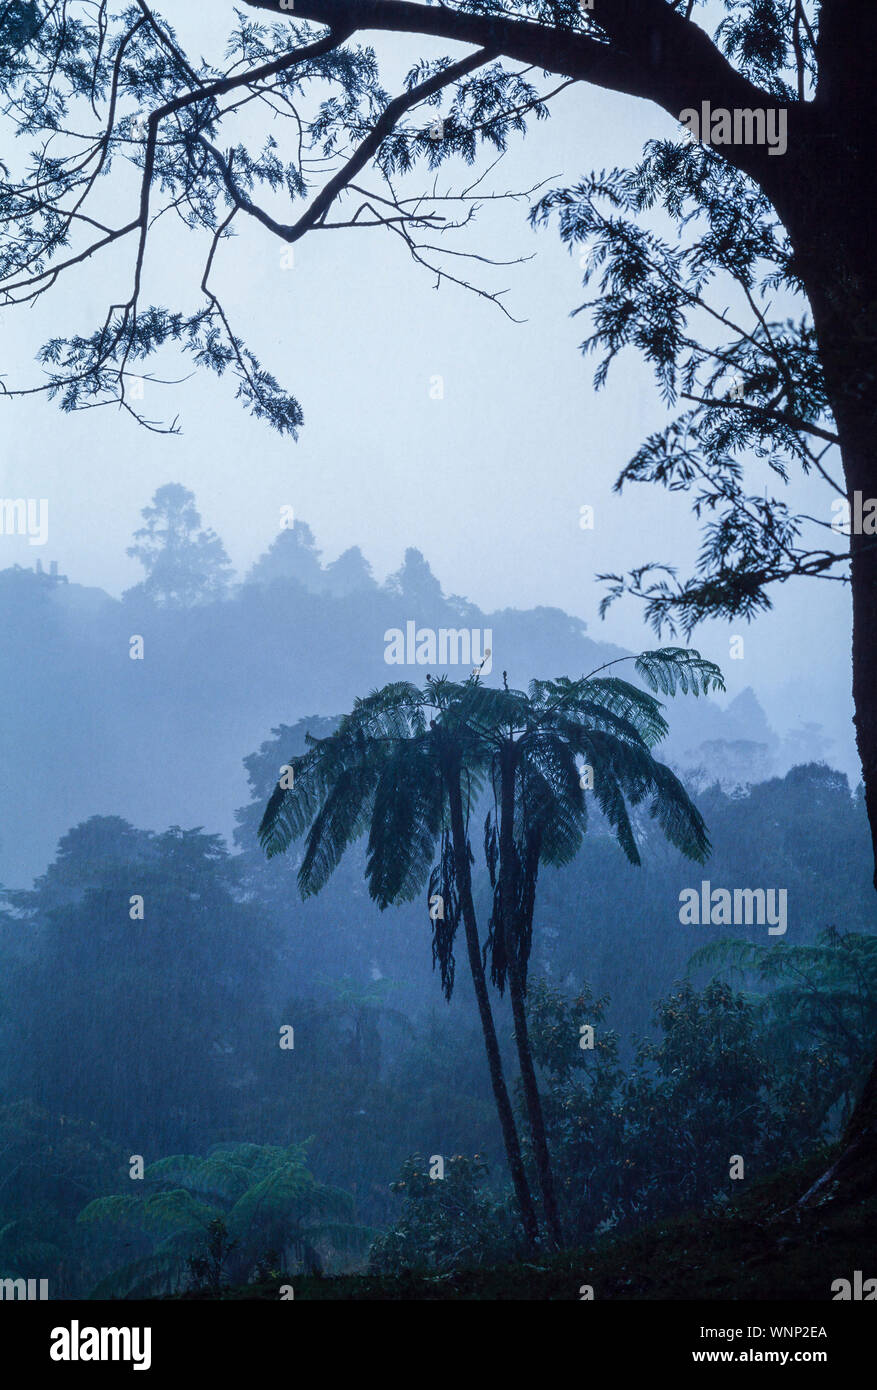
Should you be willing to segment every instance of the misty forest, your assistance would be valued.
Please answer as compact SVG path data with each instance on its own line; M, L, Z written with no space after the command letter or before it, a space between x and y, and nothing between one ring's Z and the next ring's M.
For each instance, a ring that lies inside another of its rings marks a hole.
M445 1299L632 1300L877 1299L877 878L877 420L877 346L870 109L877 70L877 11L841 0L262 0L161 0L0 0L0 408L3 424L0 518L0 1292L62 1300Z

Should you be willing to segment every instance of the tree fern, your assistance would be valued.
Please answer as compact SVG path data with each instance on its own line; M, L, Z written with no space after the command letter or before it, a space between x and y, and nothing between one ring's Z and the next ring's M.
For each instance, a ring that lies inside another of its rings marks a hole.
M153 1243L152 1253L121 1268L101 1282L91 1296L144 1297L181 1280L212 1224L220 1220L237 1243L235 1262L242 1280L267 1249L329 1239L333 1231L345 1251L364 1247L373 1234L356 1225L351 1194L317 1182L306 1163L306 1143L286 1147L249 1144L222 1144L205 1156L178 1155L156 1161L145 1170L143 1194L107 1196L93 1201L81 1212L78 1221L93 1231L123 1229Z

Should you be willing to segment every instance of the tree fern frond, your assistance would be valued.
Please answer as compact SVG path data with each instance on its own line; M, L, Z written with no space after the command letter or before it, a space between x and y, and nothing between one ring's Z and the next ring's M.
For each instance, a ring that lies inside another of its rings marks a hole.
M654 794L650 807L650 814L659 824L667 840L690 859L702 863L709 857L711 846L704 821L678 777L666 765L655 761L651 768Z
M367 832L377 777L377 768L373 760L364 759L360 764L343 768L338 774L313 822L307 835L305 852L298 876L298 881L302 897L316 894L324 885L351 843Z
M174 1280L179 1274L179 1260L170 1254L160 1255L154 1254L129 1263L101 1279L90 1291L87 1296L88 1300L104 1301L112 1299L135 1300L155 1297L173 1287Z
M442 790L435 762L428 744L420 740L398 746L385 760L372 803L366 873L370 894L382 909L394 902L411 900L422 888L428 875L441 825Z
M697 650L690 648L667 647L642 653L636 659L635 668L653 690L669 695L675 695L677 686L685 693L708 695L711 690L724 691L725 685L721 669L714 663L702 657Z
M664 739L669 731L669 725L663 714L660 702L652 695L618 677L592 677L587 682L587 687L592 696L596 692L599 703L635 727L639 735L650 747Z

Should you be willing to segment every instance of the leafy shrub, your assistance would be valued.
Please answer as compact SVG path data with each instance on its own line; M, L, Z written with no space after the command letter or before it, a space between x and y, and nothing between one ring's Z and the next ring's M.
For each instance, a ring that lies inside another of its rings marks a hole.
M477 1155L471 1158L459 1154L446 1160L443 1178L430 1178L427 1162L418 1154L408 1158L391 1190L405 1197L404 1211L394 1226L380 1235L371 1247L369 1269L376 1274L397 1273L405 1269L447 1272L487 1265L514 1258L520 1246L520 1228L509 1201L496 1201L484 1187L488 1177L488 1165Z

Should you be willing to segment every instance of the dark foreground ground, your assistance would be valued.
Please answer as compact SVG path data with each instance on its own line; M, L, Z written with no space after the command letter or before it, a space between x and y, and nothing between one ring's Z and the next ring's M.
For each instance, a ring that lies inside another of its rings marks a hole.
M596 1300L832 1300L831 1282L841 1278L852 1280L857 1268L864 1279L877 1278L877 1176L869 1172L841 1190L837 1184L816 1204L796 1211L794 1203L827 1168L825 1155L775 1175L752 1190L719 1215L691 1216L656 1223L625 1239L603 1239L590 1247L539 1261L445 1275L404 1272L395 1277L345 1276L319 1278L296 1275L280 1281L229 1289L215 1297L234 1300L277 1299L281 1283L293 1284L295 1300L579 1300L581 1285L592 1285ZM203 1299L211 1295L189 1293L181 1297Z

